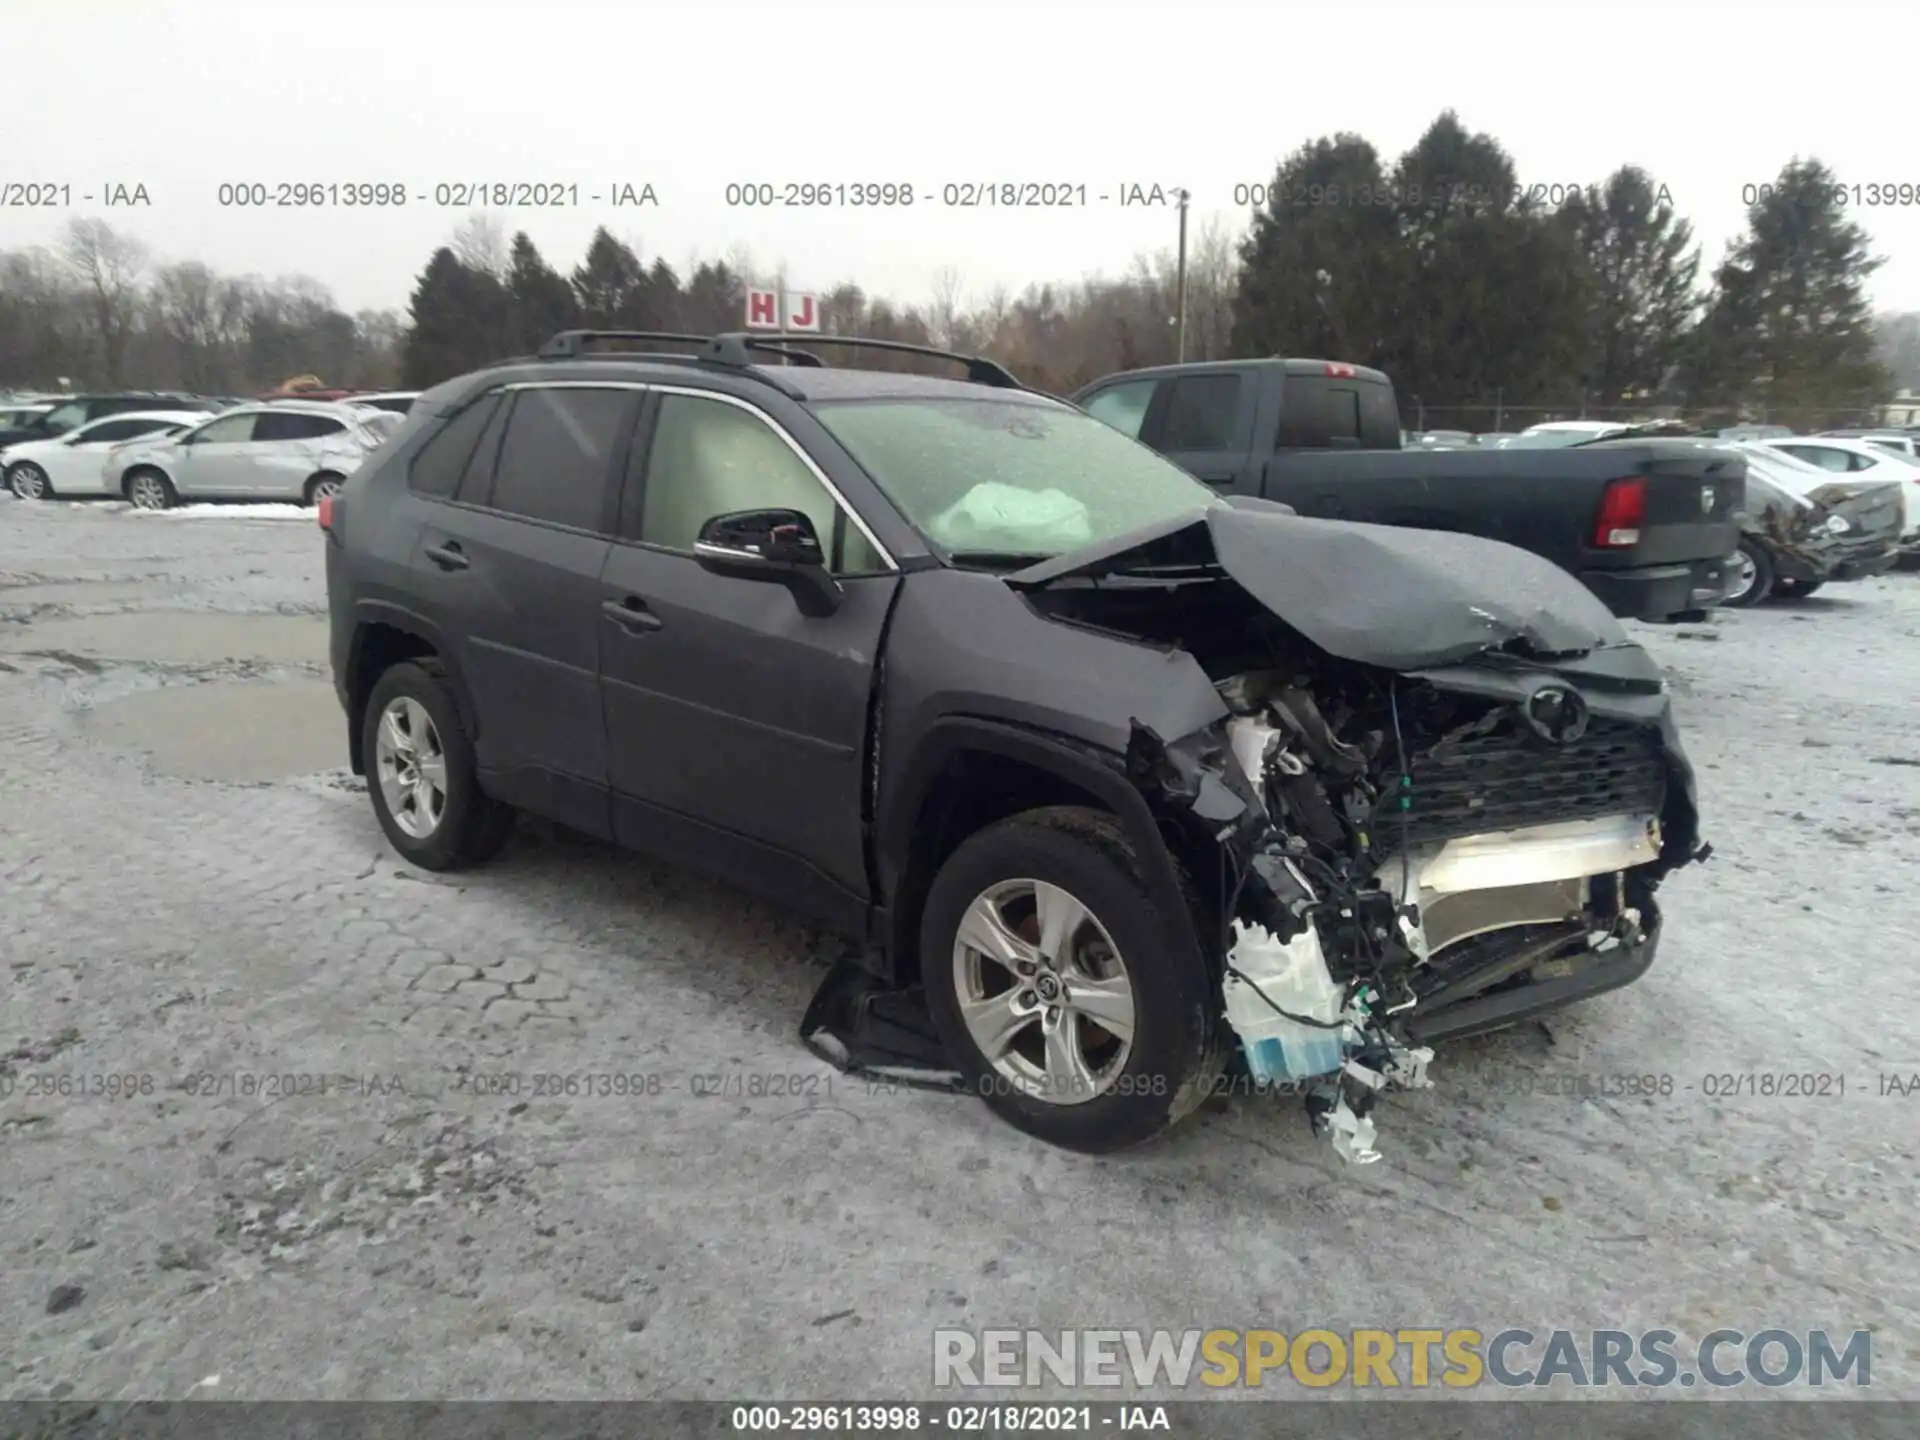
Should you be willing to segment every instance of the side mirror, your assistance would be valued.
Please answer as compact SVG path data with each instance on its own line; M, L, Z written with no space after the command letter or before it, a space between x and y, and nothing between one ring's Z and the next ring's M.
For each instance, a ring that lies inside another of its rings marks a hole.
M693 551L697 562L710 572L734 578L784 583L805 615L822 617L836 612L845 594L826 568L826 553L808 515L792 509L769 509L728 513L711 518L701 526Z

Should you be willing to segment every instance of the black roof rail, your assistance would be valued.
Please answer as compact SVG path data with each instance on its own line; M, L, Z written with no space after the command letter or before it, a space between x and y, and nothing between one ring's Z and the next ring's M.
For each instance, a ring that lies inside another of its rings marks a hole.
M703 347L709 344L711 337L665 332L578 329L559 332L547 341L536 354L539 359L576 358L586 353L589 345L607 341L630 341Z
M796 358L809 352L791 350L791 342L834 345L916 355L950 361L965 366L968 381L997 388L1027 390L1026 386L1008 370L993 360L910 343L866 338L783 331L779 332L731 332L713 337L704 355L722 364L743 367L755 364L751 352L757 351ZM821 364L817 356L809 356L803 363Z

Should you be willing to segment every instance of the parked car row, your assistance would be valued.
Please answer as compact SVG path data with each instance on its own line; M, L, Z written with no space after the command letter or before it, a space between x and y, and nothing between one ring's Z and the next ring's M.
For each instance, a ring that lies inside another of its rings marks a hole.
M78 397L40 416L38 423L0 438L0 477L15 496L29 500L117 495L144 509L166 509L185 499L315 502L319 496L336 492L343 478L405 421L393 410L349 403L256 401L218 408L196 397L139 396L140 406L130 408L130 395ZM63 410L70 413L54 426L45 423Z

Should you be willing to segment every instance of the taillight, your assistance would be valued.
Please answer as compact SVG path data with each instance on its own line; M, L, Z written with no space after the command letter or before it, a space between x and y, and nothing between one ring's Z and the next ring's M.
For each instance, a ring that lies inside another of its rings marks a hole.
M1635 477L1609 482L1603 495L1594 532L1593 543L1596 548L1629 548L1639 543L1645 515L1646 483L1644 478Z
M331 531L332 527L334 498L333 494L323 494L316 499L316 513L318 524L323 531Z

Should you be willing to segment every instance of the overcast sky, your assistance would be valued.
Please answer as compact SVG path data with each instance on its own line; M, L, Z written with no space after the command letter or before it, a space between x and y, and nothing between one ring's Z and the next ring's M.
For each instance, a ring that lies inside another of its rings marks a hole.
M1908 184L1907 205L1858 210L1886 264L1874 282L1877 303L1920 310L1920 209L1911 94L1873 69L1876 45L1900 51L1908 28L1893 6L1836 1L1797 14L1789 36L1770 9L1723 5L1364 4L1332 7L1194 0L1173 4L931 3L580 0L271 4L258 0L1 0L0 101L8 118L0 182L71 185L72 210L0 208L0 248L53 241L68 215L97 212L169 259L197 258L229 273L310 273L350 308L404 305L416 275L467 212L435 206L436 187L482 181L577 185L578 205L505 212L564 271L599 223L676 265L744 246L764 265L782 259L799 289L855 278L873 293L917 304L949 268L970 292L1125 268L1134 253L1174 242L1173 210L1117 205L1123 186L1191 188L1196 222L1212 211L1241 226L1233 187L1270 178L1276 160L1306 139L1345 129L1365 134L1391 161L1446 107L1508 147L1524 185L1594 185L1625 161L1647 167L1694 223L1710 267L1743 223L1743 195L1796 155L1822 158L1847 182ZM917 202L907 210L730 210L729 183L909 183ZM222 208L221 184L398 183L408 202L395 210ZM1085 209L947 209L944 187L1011 181L1086 187ZM112 184L145 185L150 207L100 208ZM615 186L649 184L658 207L613 207Z

